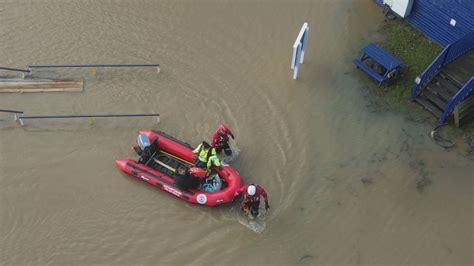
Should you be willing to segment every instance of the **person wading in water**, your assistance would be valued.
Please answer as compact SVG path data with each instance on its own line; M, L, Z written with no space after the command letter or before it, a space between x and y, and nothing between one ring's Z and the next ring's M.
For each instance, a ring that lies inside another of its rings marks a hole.
M226 125L220 124L217 129L213 135L213 138L211 146L215 148L218 154L224 151L227 156L231 156L232 155L232 151L228 143L230 137L234 140L234 136L230 129L225 126Z
M264 188L258 185L254 184L244 186L240 189L240 193L244 192L244 197L242 203L241 208L245 213L250 214L254 217L258 216L259 212L260 201L260 197L263 197L265 201L265 209L267 212L270 207L268 201L268 196Z

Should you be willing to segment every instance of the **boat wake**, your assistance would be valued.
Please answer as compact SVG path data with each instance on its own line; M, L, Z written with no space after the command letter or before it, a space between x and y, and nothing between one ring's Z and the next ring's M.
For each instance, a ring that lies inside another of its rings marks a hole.
M261 210L258 216L256 217L255 218L243 213L239 213L237 218L238 222L252 231L258 234L262 233L265 230L266 226L266 218L265 220L266 215L265 211Z
M228 156L225 156L222 160L223 162L228 163L234 160L239 155L240 151L240 150L236 145L235 141L233 139L229 139L229 145L232 151L232 155Z

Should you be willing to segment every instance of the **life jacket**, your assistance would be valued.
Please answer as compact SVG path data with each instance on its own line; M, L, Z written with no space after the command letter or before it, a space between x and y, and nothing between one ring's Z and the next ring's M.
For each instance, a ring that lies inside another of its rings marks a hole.
M255 196L250 196L249 198L249 202L256 203L256 202L260 202L260 195L253 195Z
M245 194L246 198L245 200L247 203L247 204L251 203L255 203L260 202L260 194L256 193L255 195L251 196L249 194Z
M229 140L229 136L227 135L231 134L230 130L228 128L221 124L222 125L219 125L216 132L217 132L218 136L218 142L220 142L227 143Z
M219 132L218 133L218 138L217 143L220 145L226 144L229 140L229 138L227 134L221 131Z
M203 144L200 144L197 149L198 151L198 159L203 162L205 163L209 162L208 161L211 156L216 155L216 151L215 148L204 149L202 145Z
M221 164L220 160L216 154L215 154L213 155L208 158L207 167L208 168L210 169L212 166L217 166L217 167L221 166Z

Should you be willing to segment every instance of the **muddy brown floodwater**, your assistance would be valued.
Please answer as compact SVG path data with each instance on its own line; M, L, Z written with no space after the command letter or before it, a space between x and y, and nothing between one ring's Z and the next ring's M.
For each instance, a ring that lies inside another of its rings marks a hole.
M0 262L7 265L32 264L209 264L227 265L296 264L473 264L473 162L464 157L462 148L447 151L433 143L427 135L433 125L417 122L409 112L374 112L370 92L377 86L352 67L351 60L383 22L382 12L371 0L257 1L106 1L0 0L0 62L4 65L23 67L28 64L89 63L158 63L162 65L160 74L148 69L129 70L37 71L36 76L87 77L83 93L0 94L0 107L25 110L29 114L160 112L162 122L157 126L152 118L60 121L29 121L23 129L13 123L10 115L1 114L0 127ZM270 194L270 210L265 231L257 235L237 222L238 209L235 205L212 208L190 205L124 174L114 167L114 158L129 156L138 129L156 127L195 145L209 137L216 125L224 122L234 131L241 154L232 164L246 180L262 184ZM293 81L290 69L291 47L299 29L306 20L311 28L304 66L300 67L299 80Z

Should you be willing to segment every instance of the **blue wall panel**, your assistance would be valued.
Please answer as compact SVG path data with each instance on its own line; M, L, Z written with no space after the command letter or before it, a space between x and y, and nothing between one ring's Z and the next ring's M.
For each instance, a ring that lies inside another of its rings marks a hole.
M405 19L410 23L431 38L443 46L450 44L461 38L471 31L474 31L474 0L415 0L412 9L411 14ZM450 23L451 19L456 20L456 25L452 26Z

